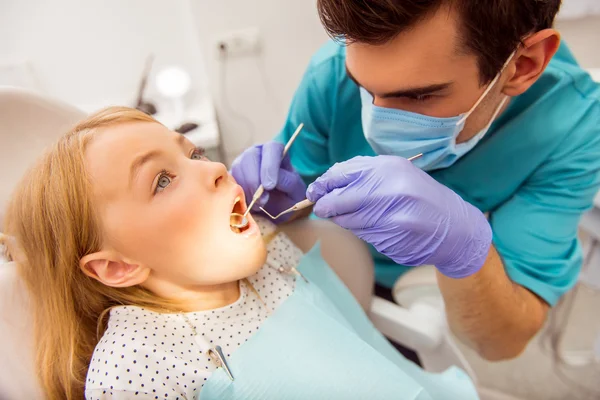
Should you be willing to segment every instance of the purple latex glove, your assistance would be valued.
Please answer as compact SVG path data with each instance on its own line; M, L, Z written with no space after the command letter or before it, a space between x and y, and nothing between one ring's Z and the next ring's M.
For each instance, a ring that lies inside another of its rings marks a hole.
M252 211L259 211L259 207L263 207L270 213L274 215L292 206L296 203L305 199L306 185L298 173L293 169L288 155L282 160L284 145L274 141L252 147L243 152L233 163L231 169L231 174L244 191L247 203L249 204L256 190L262 184L265 190L264 194L255 204ZM288 213L274 222L283 222L292 215Z
M331 218L333 222L350 231L399 264L411 266L433 264L447 277L462 278L477 272L485 262L492 240L491 227L482 213L455 193L403 158L393 156L357 157L345 162L336 164L308 187L307 198L315 203L314 213L321 218Z

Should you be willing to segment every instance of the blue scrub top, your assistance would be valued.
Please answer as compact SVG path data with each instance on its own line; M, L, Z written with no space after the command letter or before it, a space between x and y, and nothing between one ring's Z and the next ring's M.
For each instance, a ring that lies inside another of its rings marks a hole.
M538 81L523 95L513 98L507 110L495 121L490 130L474 149L448 168L431 172L432 176L484 212L489 212L494 244L503 259L506 270L512 280L529 289L552 305L575 284L582 264L582 253L577 234L578 223L583 212L591 207L600 182L600 88L578 65L567 47L563 44ZM277 140L286 142L301 121L306 125L290 151L292 164L309 184L334 164L359 155L376 156L364 137L361 124L361 105L358 87L345 73L345 47L330 40L314 55L293 100L285 125ZM408 267L399 265L372 249L376 265L376 280L389 288Z

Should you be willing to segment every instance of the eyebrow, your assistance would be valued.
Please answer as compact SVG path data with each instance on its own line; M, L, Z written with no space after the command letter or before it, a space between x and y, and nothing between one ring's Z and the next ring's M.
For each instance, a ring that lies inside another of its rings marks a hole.
M130 167L129 187L131 187L140 170L143 165L147 163L153 159L157 158L162 152L158 150L151 150L135 158ZM183 135L179 134L176 138L176 141L179 146L183 148L187 139Z
M377 96L383 98L391 98L406 97L411 98L436 93L446 89L451 86L452 86L453 81L447 82L418 87L403 89L390 92ZM346 72L348 76L356 85L360 87L362 86L354 77L346 66Z

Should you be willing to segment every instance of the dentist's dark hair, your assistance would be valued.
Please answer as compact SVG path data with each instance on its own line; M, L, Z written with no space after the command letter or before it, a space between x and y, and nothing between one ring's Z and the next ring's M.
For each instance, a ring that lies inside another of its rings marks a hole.
M477 55L482 84L491 81L500 70L505 62L521 41L529 34L552 27L556 15L561 5L561 0L378 0L317 0L318 13L324 27L332 38L349 43L355 42L373 45L385 44L409 28L430 16L444 6L456 11L460 19L457 25L461 27L462 45L463 49Z

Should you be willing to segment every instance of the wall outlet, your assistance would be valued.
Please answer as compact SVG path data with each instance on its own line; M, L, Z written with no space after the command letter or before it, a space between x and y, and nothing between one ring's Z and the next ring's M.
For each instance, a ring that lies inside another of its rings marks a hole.
M255 27L242 30L229 32L220 37L216 41L216 49L219 56L223 58L228 57L249 56L258 54L260 51L260 41L258 28Z

